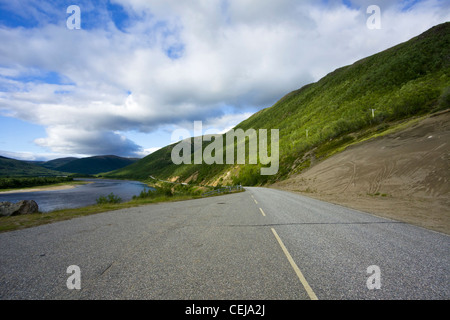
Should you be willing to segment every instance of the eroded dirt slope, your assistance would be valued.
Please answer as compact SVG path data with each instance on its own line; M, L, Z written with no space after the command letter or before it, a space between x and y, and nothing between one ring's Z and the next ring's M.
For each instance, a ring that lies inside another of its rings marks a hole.
M317 164L308 170L287 180L277 183L273 187L305 194L314 197L397 220L411 223L445 233L450 235L450 109L423 120L404 130L352 146L346 150Z

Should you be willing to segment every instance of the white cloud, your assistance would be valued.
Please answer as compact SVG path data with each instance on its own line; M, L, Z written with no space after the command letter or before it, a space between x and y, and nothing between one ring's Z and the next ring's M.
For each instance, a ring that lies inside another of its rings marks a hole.
M160 149L162 148L160 147L155 147L151 148L147 148L135 153L135 157L140 158L142 158L151 154Z
M131 156L142 152L142 148L124 136L116 132L96 130L88 130L78 126L70 127L66 125L58 125L47 128L48 137L44 138L39 138L35 140L36 144L44 147L48 147L58 153L68 153L91 154L106 155L119 154L123 156Z
M449 11L443 12L443 1L431 0L415 5L405 10L391 1L378 1L382 11L382 30L368 30L366 26L368 0L352 1L357 6L350 8L337 1L329 1L330 5L325 7L316 1L273 0L188 1L169 0L114 0L114 4L121 4L132 18L124 32L118 30L105 13L101 13L104 24L89 28L89 21L82 23L82 30L68 30L63 23L43 23L34 28L0 28L0 56L0 111L47 127L47 137L36 138L36 143L58 153L100 154L105 152L142 155L155 146L138 146L126 137L126 132L132 130L151 133L164 126L181 125L187 121L201 120L215 125L221 132L235 125L252 111L269 106L290 91L317 80L337 68L406 40L439 23L450 20ZM63 80L55 84L39 83L36 69L60 74ZM93 10L85 0L80 6L82 12ZM223 105L233 106L231 114L224 111ZM32 75L34 80L25 82L24 77ZM39 14L39 10L31 10L33 17Z
M74 157L79 158L87 157L90 155L82 154L78 154L56 153L37 153L26 151L15 151L15 152L0 150L0 156L3 156L9 158L27 161L47 161L58 158L70 157Z

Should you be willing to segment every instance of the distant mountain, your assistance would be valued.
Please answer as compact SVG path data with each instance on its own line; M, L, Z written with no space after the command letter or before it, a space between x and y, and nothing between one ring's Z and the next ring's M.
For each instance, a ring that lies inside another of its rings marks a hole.
M67 164L72 161L79 159L80 158L72 157L67 157L65 158L60 158L44 162L39 163L39 165L49 169L56 170L57 168Z
M55 176L64 175L64 173L62 172L48 169L36 164L0 156L0 177L11 176Z
M125 158L121 157L112 155L103 155L77 159L67 162L62 165L54 167L54 169L60 171L73 173L90 174L95 174L107 172L123 168L137 161L139 159ZM54 161L66 162L67 158L63 159L55 159Z

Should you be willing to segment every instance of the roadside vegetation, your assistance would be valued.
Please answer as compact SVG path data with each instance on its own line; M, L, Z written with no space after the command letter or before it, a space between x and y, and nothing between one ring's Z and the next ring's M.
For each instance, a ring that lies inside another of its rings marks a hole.
M98 205L107 204L114 204L121 203L122 201L122 199L118 196L117 196L112 193L111 193L107 196L101 196L95 200Z

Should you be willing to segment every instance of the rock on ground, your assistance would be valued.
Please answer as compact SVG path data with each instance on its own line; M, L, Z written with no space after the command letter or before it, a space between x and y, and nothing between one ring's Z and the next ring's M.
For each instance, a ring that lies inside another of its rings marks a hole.
M11 216L36 213L38 212L38 204L33 200L23 200L16 203L6 202L0 202L0 216Z

